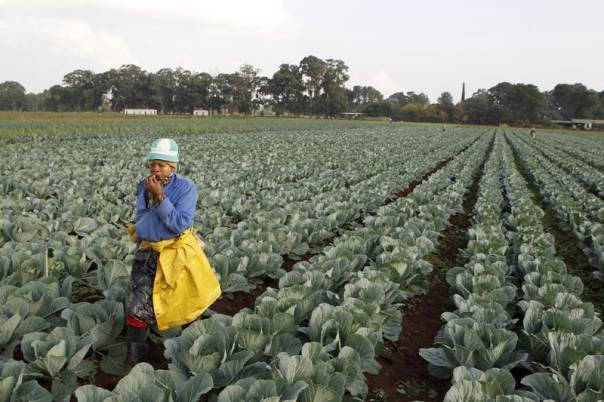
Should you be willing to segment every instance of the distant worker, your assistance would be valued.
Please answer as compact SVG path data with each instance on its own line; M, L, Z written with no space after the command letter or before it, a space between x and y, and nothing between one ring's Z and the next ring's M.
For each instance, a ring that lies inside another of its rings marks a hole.
M534 140L535 136L535 128L531 128L530 133L531 138L533 138Z
M446 132L446 127L443 123L442 128L443 133L445 130Z

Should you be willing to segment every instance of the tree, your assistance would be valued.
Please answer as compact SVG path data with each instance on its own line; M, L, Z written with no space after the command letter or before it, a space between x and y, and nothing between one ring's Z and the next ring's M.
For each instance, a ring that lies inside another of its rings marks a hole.
M48 91L46 90L41 93L36 94L34 93L27 93L25 103L24 109L28 111L45 111L46 109L45 104L46 106L46 100L48 96Z
M209 109L215 113L232 112L232 106L233 92L232 79L229 74L220 73L213 80L209 90Z
M102 97L105 89L101 83L103 81L97 77L95 73L89 70L84 70L78 69L66 74L63 78L63 82L65 90L63 102L70 110L79 111L90 111L95 110L102 104Z
M604 91L601 91L599 94L599 106L597 109L594 113L594 117L596 118L603 119L604 117Z
M443 92L437 101L437 105L439 110L447 114L447 121L453 121L455 117L455 106L452 95L448 92Z
M415 92L411 91L406 94L409 103L413 103L421 105L426 108L430 103L429 99L427 95L423 93L416 94Z
M348 67L342 60L330 59L326 59L327 69L324 76L322 85L323 93L322 97L323 99L321 112L328 115L333 116L346 110L348 104L346 92L344 85L349 78L348 71Z
M60 85L54 85L46 91L47 97L46 95L44 106L45 110L50 111L58 112L63 111L70 110L70 106L66 100L68 96L66 89Z
M587 89L583 84L577 83L575 84L560 84L556 85L552 92L553 99L556 107L564 119L581 118L591 118L599 106L600 102L598 92Z
M430 103L427 95L423 93L416 94L414 91L410 91L405 94L403 91L394 93L388 97L387 101L403 106L413 103L421 105L426 108Z
M479 89L476 93L473 94L471 98L466 99L463 103L463 107L464 113L467 117L467 122L475 124L495 124L499 122L499 118L493 110L491 98L487 91L483 89Z
M213 80L210 74L204 72L200 73L194 73L191 78L191 85L193 108L209 109L209 103L210 89Z
M369 116L376 117L388 117L392 116L393 110L393 104L389 102L383 102L369 104L364 108L361 111Z
M542 112L544 105L544 98L536 86L529 84L512 84L507 82L503 82L489 89L488 93L492 104L493 113L497 115L499 122L518 125L534 123L542 120Z
M248 64L245 64L240 67L239 71L230 76L233 88L233 109L240 113L249 114L255 111L258 107L257 94L259 86L259 70Z
M0 84L0 110L20 111L24 109L26 102L25 88L18 82L14 81L6 81Z
M254 107L254 111L260 110L260 106L271 105L272 103L271 96L267 89L270 79L265 76L259 76L257 79L257 89L253 101Z
M174 70L168 68L164 68L151 75L150 73L149 81L151 96L149 102L149 106L157 109L162 113L170 113L175 111L175 102L177 86L177 81Z
M387 101L391 103L396 103L399 105L403 106L409 103L410 103L410 101L403 91L399 92L394 93L387 98Z
M424 112L423 121L439 123L444 123L449 121L449 117L447 113L441 110L437 104L431 104L426 107Z
M275 106L276 113L280 114L284 112L299 113L303 112L305 104L303 75L299 66L288 64L281 64L279 68L268 81L263 90L271 99L271 103Z
M315 56L311 55L305 57L300 61L299 65L302 76L305 92L308 98L308 103L307 112L314 113L319 111L318 104L321 93L323 87L325 74L327 70L328 66L326 62Z
M397 105L393 106L392 117L393 120L417 121L434 122L446 122L448 118L447 114L439 109L437 104L426 106L420 103L409 103L403 106Z
M390 116L397 119L425 121L458 121L479 124L505 123L519 125L539 123L546 119L604 118L604 91L599 92L589 89L582 84L559 84L551 91L541 92L532 84L502 82L487 90L481 89L465 100L465 82L462 87L464 99L455 106L450 92L443 92L433 105L425 93L399 91L386 98L373 86L356 85L350 89L345 86L349 79L348 66L341 60L320 58L309 54L297 64L281 64L272 77L262 77L259 70L248 64L242 65L235 73L212 76L206 73L197 73L179 67L175 69L165 68L151 74L136 65L129 64L98 74L90 70L78 69L68 73L63 78L62 85L55 85L39 94L26 94L22 85L14 81L0 83L0 110L17 110L81 111L106 109L109 102L113 111L121 111L125 108L153 107L163 113L190 113L198 107L221 113L254 113L261 104L272 104L277 113L308 113L331 116L346 110L362 112L372 116Z
M332 59L323 60L313 55L303 58L299 65L302 75L302 79L305 91L304 93L308 96L309 102L307 109L310 113L319 114L323 114L332 116L346 109L348 102L348 97L344 85L349 78L348 71L348 67L342 60Z
M193 74L191 71L178 67L174 72L174 76L176 81L176 85L174 93L174 111L177 113L192 113L193 109L193 100L194 96L192 86Z
M553 95L553 91L546 91L542 93L543 95L543 113L545 118L552 120L563 120L564 118L560 112L559 107L556 102Z
M117 111L121 111L125 108L147 108L152 101L152 92L150 78L147 72L135 65L130 64L123 65L118 69L112 69L102 74L102 79L105 83L107 90L111 95L112 110Z
M383 96L380 91L371 86L362 86L356 85L349 93L349 103L354 106L361 107L371 104L379 103L383 101Z

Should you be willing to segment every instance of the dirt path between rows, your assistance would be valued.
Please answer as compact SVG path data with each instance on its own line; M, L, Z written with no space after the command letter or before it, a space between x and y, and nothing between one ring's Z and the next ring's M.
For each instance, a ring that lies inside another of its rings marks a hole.
M369 402L407 402L419 400L427 402L442 401L446 392L450 387L450 381L434 378L428 372L428 363L419 356L419 349L433 346L434 338L443 325L440 317L443 312L451 310L448 293L449 289L445 279L446 270L464 263L460 259L460 251L466 248L468 241L467 232L471 225L472 212L477 199L479 183L483 173L484 166L490 155L493 145L492 141L469 189L464 196L463 205L463 212L451 215L448 220L449 224L441 233L442 237L435 252L425 258L433 265L434 269L430 276L428 293L409 300L402 307L402 337L396 342L387 342L386 346L391 352L390 357L379 357L378 361L382 367L379 375L367 375L369 390Z

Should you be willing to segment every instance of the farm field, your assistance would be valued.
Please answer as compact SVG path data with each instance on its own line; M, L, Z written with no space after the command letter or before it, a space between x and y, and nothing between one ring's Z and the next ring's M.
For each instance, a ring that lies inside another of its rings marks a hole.
M288 119L48 119L43 116L35 119L0 119L0 402L9 401L304 401L595 401L604 399L604 199L604 134L541 132L532 140L523 129L448 127L370 122ZM124 307L134 247L125 228L133 219L137 183L148 174L143 158L151 142L158 137L173 137L182 149L178 172L194 180L199 193L194 227L206 244L205 252L220 279L223 295L202 317L185 327L151 334L149 357L124 375L125 338Z

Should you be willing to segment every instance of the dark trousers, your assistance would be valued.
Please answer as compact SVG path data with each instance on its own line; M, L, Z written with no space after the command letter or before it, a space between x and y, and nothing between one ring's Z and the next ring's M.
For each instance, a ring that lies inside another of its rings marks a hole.
M151 249L145 250L137 250L135 254L130 277L129 288L130 292L126 308L127 314L132 317L149 325L154 325L156 321L153 306L153 287L158 260L159 253Z

